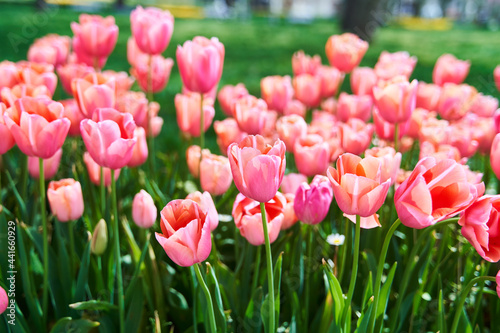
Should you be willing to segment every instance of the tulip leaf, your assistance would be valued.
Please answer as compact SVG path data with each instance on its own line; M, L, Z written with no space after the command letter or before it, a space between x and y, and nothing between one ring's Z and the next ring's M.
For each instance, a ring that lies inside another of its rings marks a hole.
M446 324L444 303L442 285L441 278L439 275L438 282L439 293L438 300L438 328L441 333L447 333L447 329Z
M221 295L223 300L229 307L233 313L240 317L237 311L237 304L241 302L237 291L238 289L238 281L228 267L221 262L217 262L214 267L216 271L219 283L222 286L221 291ZM241 313L241 318L243 315Z
M90 255L90 242L88 242L83 253L80 267L78 275L74 298L74 302L76 302L84 299L86 287L87 283L88 283Z
M225 333L227 329L227 323L222 300L219 284L216 277L215 272L211 265L207 261L207 269L208 271L206 277L207 285L210 291L211 296L214 310L217 328L218 331Z
M144 303L145 299L142 284L138 284L136 288L134 288L134 292L130 303L125 321L125 327L128 332L139 332L139 330L144 309Z
M49 333L55 333L76 332L83 333L91 331L94 328L100 326L99 322L95 322L87 319L77 319L75 320L70 317L65 317L58 320Z
M459 321L457 333L472 333L473 331L473 329L465 309L465 307L464 307L458 311L461 311L461 313Z
M375 329L374 332L380 332L383 325L384 315L386 311L388 302L389 300L392 283L394 278L397 266L397 261L392 266L382 287L380 291L377 308Z
M167 296L169 301L169 304L176 308L184 310L187 310L189 307L187 302L184 296L178 291L173 288L169 288L169 291Z
M362 308L365 308L370 298L373 294L373 280L372 273L370 270L369 274L365 289L363 295Z
M92 300L88 300L90 301L86 301L69 304L69 307L76 310L83 311L108 311L117 310L118 308L117 306L108 302L102 301Z
M323 260L323 268L328 281L330 292L333 298L334 322L338 325L340 325L340 317L342 313L345 304L344 298L340 284L337 279L333 273L331 266Z
M24 221L27 221L28 213L27 215L26 205L22 197L19 193L15 184L8 170L5 170L9 183L16 199L19 205L20 210Z
M363 333L368 331L368 327L370 319L371 314L373 310L373 298L370 297L368 303L367 303L365 308L362 310L361 315L358 320L357 323L357 328L355 332Z
M250 332L261 333L261 328L262 322L260 312L261 306L263 302L263 292L262 287L258 287L254 292L245 312L245 316L243 324L243 332Z

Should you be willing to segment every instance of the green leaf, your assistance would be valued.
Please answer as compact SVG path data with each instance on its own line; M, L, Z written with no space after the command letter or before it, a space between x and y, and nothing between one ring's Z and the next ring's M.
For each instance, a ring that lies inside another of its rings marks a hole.
M445 312L443 296L441 277L439 277L438 284L439 289L438 304L438 328L440 332L441 333L447 333L447 330L445 316Z
M208 272L207 271L206 277L207 285L210 291L212 299L215 316L217 328L218 331L225 333L227 329L227 323L222 300L220 289L216 275L214 270L208 262L206 263Z
M368 327L372 310L373 310L373 298L370 297L368 301L367 306L362 312L357 322L357 328L355 332L363 333L368 331Z
M74 320L70 317L64 317L57 321L49 333L63 333L74 332L83 333L90 332L90 330L101 325L97 322L91 321L87 319L80 319Z
M274 268L274 296L275 328L269 327L269 309L270 303L269 299L270 295L268 294L266 295L262 304L261 311L261 315L264 326L264 332L276 332L279 325L280 300L280 291L281 281L282 259L282 253L280 253Z
M386 311L388 302L389 300L392 283L394 278L397 266L397 261L392 266L387 276L386 280L381 289L377 307L376 320L375 328L374 332L380 332L383 325L384 315Z
M472 333L473 331L473 329L465 309L465 307L464 306L461 310L461 313L457 331L457 333Z
M362 308L364 309L366 306L370 298L372 297L373 293L373 280L372 273L370 270L367 283L364 291L363 296Z
M108 311L117 310L118 308L117 306L108 302L102 301L93 300L89 300L89 301L80 302L69 304L69 307L74 308L72 309L83 311Z
M261 328L262 322L260 312L261 306L263 302L263 292L262 287L258 287L254 292L250 301L247 307L245 314L243 326L243 332L250 332L261 333Z
M334 316L334 322L338 325L340 325L341 315L345 304L344 298L340 284L337 279L333 273L331 266L323 260L323 267L328 281L330 292L333 298Z
M136 288L134 289L134 293L130 302L128 309L127 316L125 320L125 326L127 332L139 332L139 330L144 309L144 303L145 299L143 291L142 284L138 284Z
M169 291L167 297L170 305L174 307L179 309L186 310L189 308L188 304L184 296L179 292L173 288L169 288Z
M88 242L86 246L83 254L79 272L77 280L76 289L74 298L74 302L79 301L84 299L86 287L88 282L88 277L90 257L90 242Z

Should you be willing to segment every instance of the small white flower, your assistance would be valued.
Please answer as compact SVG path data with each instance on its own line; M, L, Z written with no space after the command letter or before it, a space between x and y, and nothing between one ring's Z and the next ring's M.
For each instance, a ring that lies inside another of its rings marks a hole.
M328 235L326 241L331 245L335 246L339 246L344 244L345 236L340 234L330 234L332 235Z

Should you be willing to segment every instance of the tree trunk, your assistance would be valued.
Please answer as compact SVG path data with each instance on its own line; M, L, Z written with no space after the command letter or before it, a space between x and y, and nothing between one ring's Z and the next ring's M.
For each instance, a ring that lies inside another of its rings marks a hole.
M367 41L371 41L373 34L377 28L385 24L391 14L386 10L381 10L383 4L386 0L344 0L344 9L341 26L343 31L355 33L361 38Z

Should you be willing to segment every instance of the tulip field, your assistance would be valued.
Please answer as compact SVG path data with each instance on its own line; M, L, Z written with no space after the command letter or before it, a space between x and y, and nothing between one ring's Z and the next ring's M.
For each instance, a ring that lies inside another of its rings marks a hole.
M341 33L331 20L299 25L278 19L256 17L243 20L179 19L166 10L139 6L130 10L81 12L73 8L49 6L37 12L30 7L0 4L0 229L0 332L405 332L500 332L500 66L498 33L460 26L448 31L410 31L391 26L380 28L370 44L353 33Z

